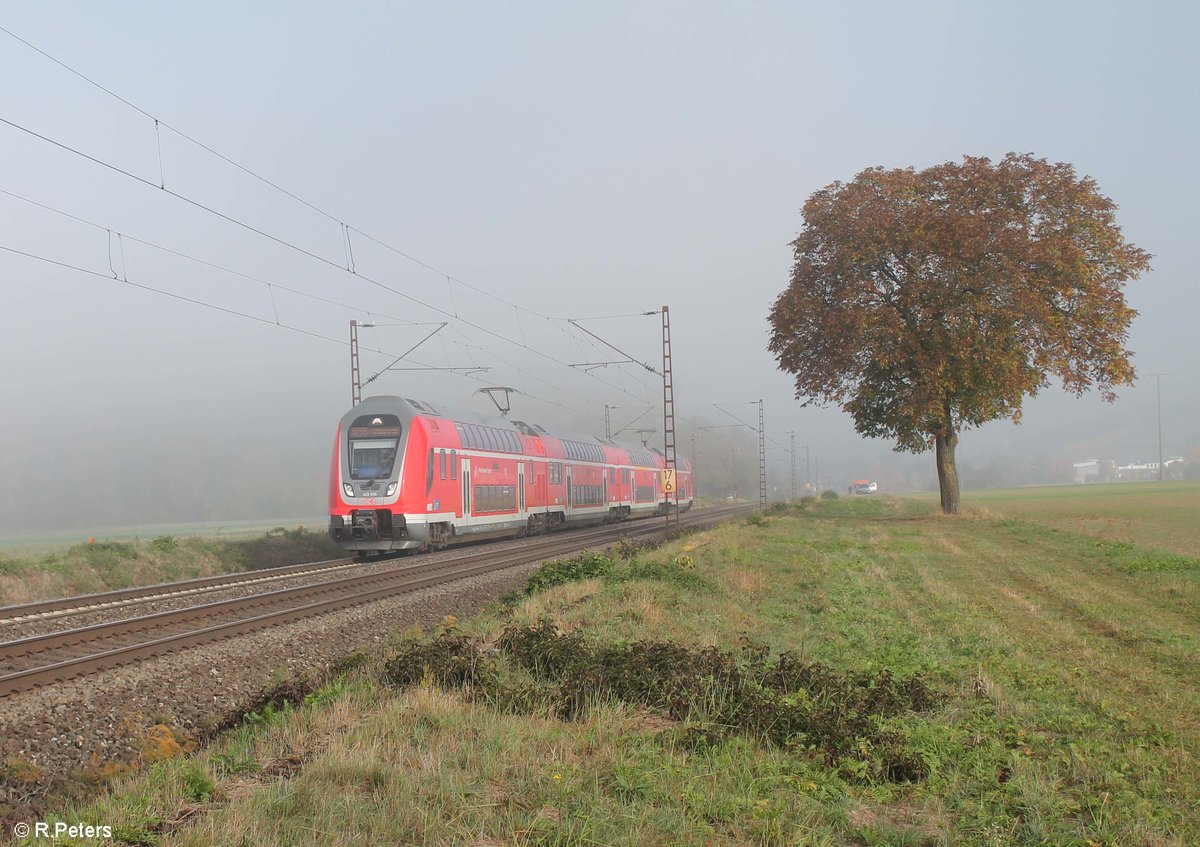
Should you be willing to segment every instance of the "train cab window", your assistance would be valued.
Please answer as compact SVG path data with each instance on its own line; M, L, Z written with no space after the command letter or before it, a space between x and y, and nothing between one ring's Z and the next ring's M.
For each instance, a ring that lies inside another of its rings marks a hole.
M446 450L442 449L440 452L439 462L440 472L440 479L445 480L447 477L447 457Z
M399 448L401 429L399 418L393 415L366 415L356 419L348 430L348 454L351 478L357 480L388 478L392 475Z
M458 463L457 454L457 450L450 450L450 477L453 481L457 479Z

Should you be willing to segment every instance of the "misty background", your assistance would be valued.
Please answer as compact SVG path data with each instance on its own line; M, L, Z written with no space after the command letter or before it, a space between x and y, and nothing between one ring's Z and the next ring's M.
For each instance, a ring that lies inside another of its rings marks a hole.
M789 430L796 432L799 472L837 490L864 476L889 491L935 487L933 457L892 453L890 442L861 439L837 409L803 409L766 349L768 309L788 282L802 203L815 190L871 166L904 167L1016 151L1072 163L1117 202L1126 237L1154 255L1152 272L1128 288L1139 382L1112 405L1052 389L1027 402L1021 426L1002 421L963 434L958 457L964 488L1070 481L1072 462L1157 460L1155 372L1162 373L1163 454L1200 460L1200 377L1194 151L1200 146L1195 4L725 3L698 2L363 4L9 4L0 21L0 141L0 536L165 522L321 516L335 424L350 404L348 321L379 324L361 332L364 393L410 396L444 407L489 411L482 385L515 386L512 417L571 432L603 434L606 403L615 429L662 426L660 380L567 322L571 317L638 361L661 366L660 305L670 305L680 454L696 451L701 494L756 496L757 447L755 400L764 399L770 488L790 490ZM133 109L16 39L16 35L132 103ZM397 366L461 370L383 370L443 322L448 323Z

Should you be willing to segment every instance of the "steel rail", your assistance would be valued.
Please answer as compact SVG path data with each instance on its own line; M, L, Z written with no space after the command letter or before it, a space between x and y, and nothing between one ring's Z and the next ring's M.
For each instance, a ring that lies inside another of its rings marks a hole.
M0 646L9 657L38 651L24 648L42 642L41 651L88 642L107 627L109 638L160 627L175 614L174 624L213 616L219 607L228 611L245 611L263 606L262 598L305 600L334 590L329 587L339 582L343 588L366 588L361 591L329 599L307 602L277 611L258 614L197 629L0 675L0 697L154 656L383 598L581 549L579 534L552 538L530 550L530 544L516 550L488 551L448 561L429 563L418 568L398 568L361 577L289 589L143 617L140 630L127 626L140 619L130 620L28 638ZM602 535L616 539L662 534L663 527L655 521L648 526L604 526ZM733 515L745 508L724 508L693 515L684 526L692 527Z
M353 566L349 558L339 559L239 572L143 586L64 598L59 598L16 605L0 607L0 626L20 622L33 617L44 619L57 611L66 614L90 612L139 600L163 599L222 588L275 580L297 575Z

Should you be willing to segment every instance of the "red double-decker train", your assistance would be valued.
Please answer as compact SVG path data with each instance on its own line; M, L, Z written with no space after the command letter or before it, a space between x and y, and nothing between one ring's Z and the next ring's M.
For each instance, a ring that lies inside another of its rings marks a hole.
M693 500L691 467L682 457L674 475L675 492L664 491L671 484L663 455L657 450L596 438L552 435L539 426L464 412L441 411L425 402L382 395L366 399L340 419L332 456L329 493L331 537L342 547L361 556L398 550L438 549L460 541L539 534L562 526L609 522L663 513L670 508L690 508Z

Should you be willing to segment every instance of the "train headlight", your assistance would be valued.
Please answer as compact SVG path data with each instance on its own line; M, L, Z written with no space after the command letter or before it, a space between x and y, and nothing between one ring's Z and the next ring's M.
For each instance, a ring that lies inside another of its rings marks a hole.
M349 483L343 483L343 491L347 497L353 497L354 495L353 486Z
M391 482L387 487L386 492L386 496L391 496L395 494L398 487L398 482Z

